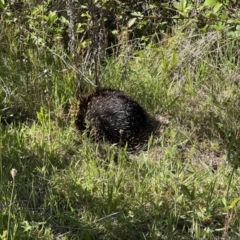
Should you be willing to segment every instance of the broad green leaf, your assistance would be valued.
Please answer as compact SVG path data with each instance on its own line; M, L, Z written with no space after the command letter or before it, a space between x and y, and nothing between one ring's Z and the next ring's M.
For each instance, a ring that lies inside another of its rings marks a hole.
M229 208L231 208L235 207L236 204L240 201L240 197L239 197L237 198L236 198L230 203Z
M223 197L222 201L224 205L224 210L226 210L226 211L231 209L236 206L236 204L240 201L240 197L236 198L229 204L231 205L227 205L225 197L224 199Z
M135 22L137 18L133 18L129 20L127 26L130 28Z
M133 16L138 17L143 17L143 16L141 12L134 12L130 14Z
M176 9L181 12L185 12L185 11L187 4L187 0L182 0L179 2L174 2L173 4Z
M215 13L216 13L221 9L222 5L222 3L218 3L214 6L213 11Z
M58 18L56 11L50 11L48 17L48 21L51 26Z
M205 0L205 1L203 5L207 7L214 6L218 3L216 0Z
M179 2L173 2L173 6L178 10L179 10L180 4Z
M0 9L5 9L8 5L7 1L6 3L5 0L0 0Z

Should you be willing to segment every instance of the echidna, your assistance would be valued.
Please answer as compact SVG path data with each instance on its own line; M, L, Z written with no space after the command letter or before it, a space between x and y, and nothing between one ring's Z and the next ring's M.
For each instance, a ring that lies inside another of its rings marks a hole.
M85 96L81 97L78 111L75 123L77 129L81 131L86 129L90 132L91 131L94 138L98 140L104 139L111 143L116 143L122 146L124 146L127 142L129 147L133 148L140 145L147 140L150 135L156 128L156 123L137 102L122 91L111 89L98 89L93 92Z

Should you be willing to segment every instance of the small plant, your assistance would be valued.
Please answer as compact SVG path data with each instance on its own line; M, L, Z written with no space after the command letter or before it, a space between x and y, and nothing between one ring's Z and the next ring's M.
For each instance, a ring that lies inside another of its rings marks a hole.
M15 194L14 189L15 191L15 178L17 174L17 171L15 168L11 169L10 173L12 178L12 190L11 195L10 202L8 206L8 219L7 230L7 234L6 238L7 240L15 238L12 236L14 236L14 232L13 229L14 231L13 225L13 223L11 227L11 220L13 217L13 207L12 207L14 204Z

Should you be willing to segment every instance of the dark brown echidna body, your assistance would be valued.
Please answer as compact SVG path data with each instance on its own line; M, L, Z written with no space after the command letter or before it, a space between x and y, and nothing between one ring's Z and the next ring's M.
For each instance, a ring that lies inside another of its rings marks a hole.
M94 92L84 97L80 101L79 109L75 123L78 130L83 130L87 129L92 131L93 136L97 139L104 139L112 143L116 143L122 145L128 144L131 147L139 145L142 141L147 139L151 132L153 127L149 121L149 116L139 104L134 100L123 92L118 90L108 89L99 89Z

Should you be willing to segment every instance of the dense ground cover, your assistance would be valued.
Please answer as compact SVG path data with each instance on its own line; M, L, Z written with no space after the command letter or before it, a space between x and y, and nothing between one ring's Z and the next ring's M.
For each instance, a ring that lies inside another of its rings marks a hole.
M120 55L106 59L101 69L103 85L123 90L133 97L152 115L163 118L165 123L156 135L149 139L147 150L134 153L130 153L113 145L92 142L84 134L80 135L75 131L74 123L77 101L75 96L77 83L75 68L61 46L50 48L39 43L35 44L16 38L17 32L15 26L1 24L0 45L0 118L0 233L1 239L240 239L239 203L239 184L240 180L239 161L240 99L239 41L222 31L214 31L198 34L187 29L183 32L177 29L157 43L140 50L133 50L126 61L126 47ZM85 77L92 80L88 67L83 64L81 70ZM83 82L85 89L93 88L92 83ZM9 173L13 168L17 170L16 176Z

